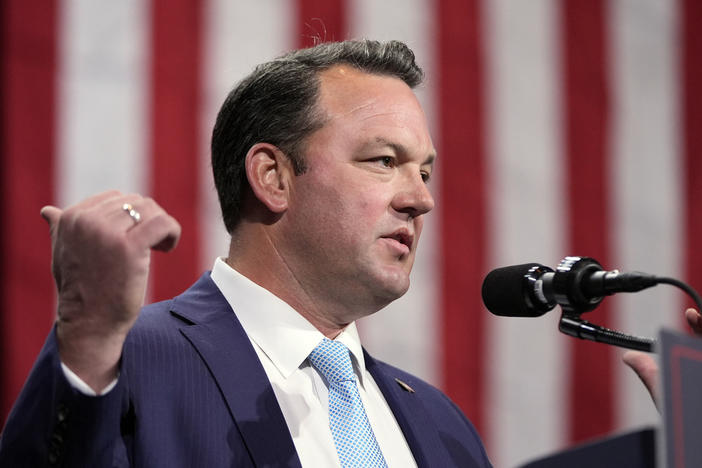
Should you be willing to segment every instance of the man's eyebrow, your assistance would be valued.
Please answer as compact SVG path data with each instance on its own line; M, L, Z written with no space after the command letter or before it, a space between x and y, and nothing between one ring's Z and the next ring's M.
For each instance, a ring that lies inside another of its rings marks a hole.
M436 153L430 153L427 157L422 164L423 165L429 165L433 166L434 162L436 158Z
M386 146L392 148L395 153L400 154L408 154L409 152L405 146L401 144L388 140L382 137L377 137L372 141L370 141L363 145L365 147L369 147L377 145ZM425 160L421 164L422 166L427 165L433 165L436 158L436 152L432 152L427 155Z

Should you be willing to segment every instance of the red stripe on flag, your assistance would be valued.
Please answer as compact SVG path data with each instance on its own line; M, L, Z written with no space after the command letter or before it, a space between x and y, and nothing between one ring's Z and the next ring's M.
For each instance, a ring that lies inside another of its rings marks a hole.
M681 4L682 76L682 87L681 104L683 115L683 128L684 133L682 137L684 157L685 203L685 263L687 281L698 291L702 291L702 126L702 91L699 86L702 81L702 33L699 28L702 23L702 2L695 0L682 0Z
M565 135L570 220L568 234L568 246L572 253L596 258L607 268L610 255L609 223L610 201L608 182L609 117L607 35L605 17L605 2L598 0L583 2L575 0L563 2L562 10L564 49L564 97L566 122ZM613 376L611 347L577 340L571 342L573 351L570 381L570 441L578 441L611 431L614 427ZM606 304L586 316L589 321L605 326Z
M157 252L152 257L152 298L158 300L173 296L188 287L200 272L199 249L200 234L198 230L199 184L200 126L199 113L201 101L200 91L202 2L195 0L153 0L152 8L151 137L151 193L164 208L179 221L182 227L182 234L178 247L167 255Z
M309 47L321 42L339 41L347 38L347 17L346 13L347 9L345 0L298 0L297 3L298 20L297 25L297 47Z
M485 381L484 352L484 311L480 298L480 287L484 271L486 245L485 232L484 141L483 66L482 30L479 0L444 0L439 3L439 40L437 47L439 70L439 125L441 213L441 265L443 329L443 388L462 409L480 431L484 433L483 385Z
M11 0L2 4L2 42L3 54L2 99L2 208L2 299L0 337L0 390L1 394L0 427L18 393L45 339L54 318L54 285L50 272L50 243L47 226L38 214L40 207L54 201L54 184L55 131L54 126L56 94L55 79L57 48L57 19L55 2L40 0Z

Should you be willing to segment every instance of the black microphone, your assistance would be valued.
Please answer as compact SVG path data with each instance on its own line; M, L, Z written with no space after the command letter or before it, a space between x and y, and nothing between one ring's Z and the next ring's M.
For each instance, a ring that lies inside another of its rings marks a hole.
M565 313L579 314L595 309L605 296L620 292L636 292L655 285L659 282L656 276L640 272L622 273L616 270L605 271L599 263L592 258L570 256L563 259L555 270L537 263L530 263L499 268L492 271L485 277L482 287L483 302L490 312L499 316L518 317L539 317L552 309L559 304Z

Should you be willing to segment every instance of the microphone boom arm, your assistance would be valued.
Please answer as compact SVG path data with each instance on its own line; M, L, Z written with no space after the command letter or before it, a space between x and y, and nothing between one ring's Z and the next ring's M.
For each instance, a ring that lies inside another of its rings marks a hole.
M571 315L563 313L559 322L559 330L563 333L577 338L604 343L620 347L648 352L652 352L656 341L652 339L625 334L617 331L593 324L582 319L577 315Z

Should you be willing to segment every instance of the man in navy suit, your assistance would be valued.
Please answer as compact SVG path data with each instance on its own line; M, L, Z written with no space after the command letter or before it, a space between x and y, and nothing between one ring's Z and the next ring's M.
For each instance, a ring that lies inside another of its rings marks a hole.
M353 322L382 308L406 292L424 217L435 205L428 188L436 156L423 112L412 90L423 78L410 49L400 42L348 41L294 52L258 67L232 91L221 108L212 137L212 166L225 224L232 237L228 257L215 260L213 269L177 298L142 308L152 249L173 249L181 232L178 223L149 198L112 192L101 193L65 210L46 206L41 213L51 226L53 269L58 289L58 319L13 410L0 441L0 466L341 466L339 442L332 429L330 383L307 356L328 339L347 347L362 410L383 462L376 466L482 467L491 465L472 425L445 395L418 379L369 356L361 347Z

